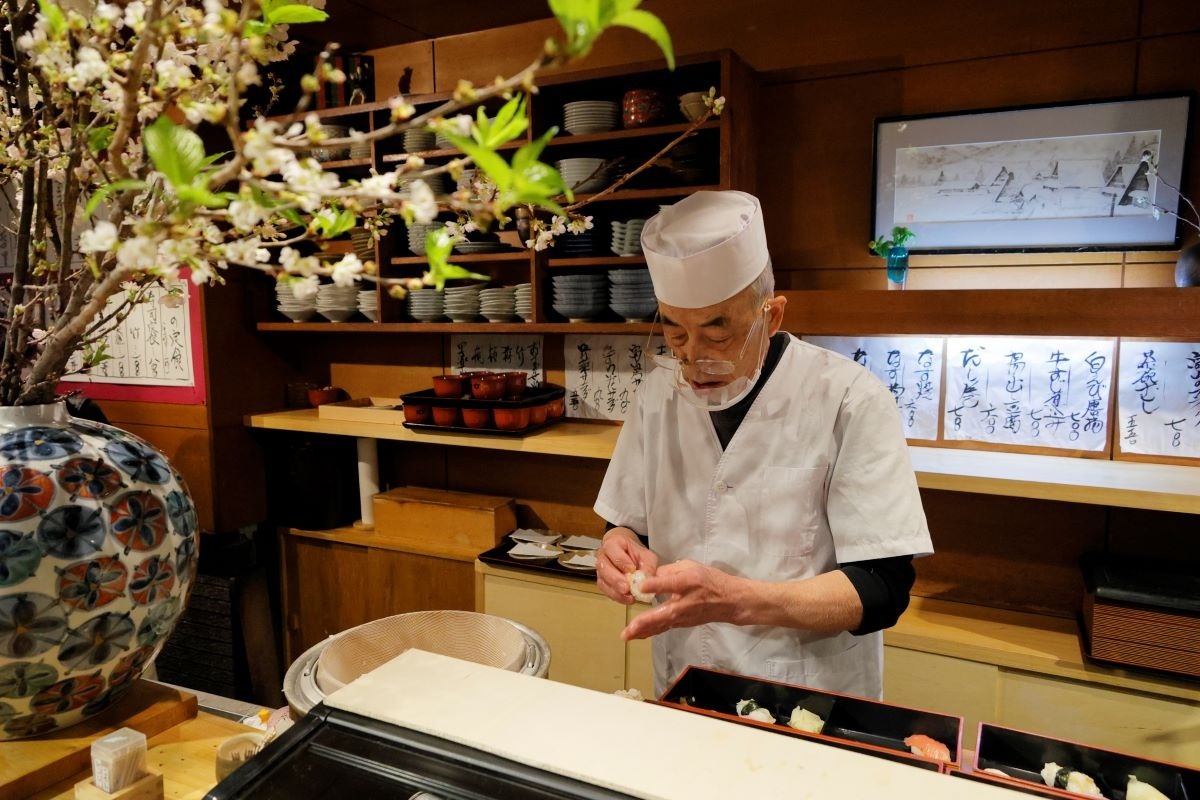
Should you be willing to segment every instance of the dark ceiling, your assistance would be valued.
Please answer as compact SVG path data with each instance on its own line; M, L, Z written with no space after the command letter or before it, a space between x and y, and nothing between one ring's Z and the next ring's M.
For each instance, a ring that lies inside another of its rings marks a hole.
M444 4L436 0L327 0L328 21L320 24L292 26L292 35L307 45L320 47L329 42L338 42L344 51L357 51L481 30L551 17L547 0L492 0L488 2L469 0Z

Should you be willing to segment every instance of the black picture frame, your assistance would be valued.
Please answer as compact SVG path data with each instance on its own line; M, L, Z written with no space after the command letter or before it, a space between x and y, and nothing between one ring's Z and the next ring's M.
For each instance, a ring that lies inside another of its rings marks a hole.
M1180 182L1184 173L1191 93L885 118L875 120L871 238L888 235L894 226L903 225L917 234L908 246L911 252L945 253L1084 250L1175 249L1180 244L1175 216L1153 209L1155 205L1178 212ZM1156 164L1157 174L1142 157L1147 151Z

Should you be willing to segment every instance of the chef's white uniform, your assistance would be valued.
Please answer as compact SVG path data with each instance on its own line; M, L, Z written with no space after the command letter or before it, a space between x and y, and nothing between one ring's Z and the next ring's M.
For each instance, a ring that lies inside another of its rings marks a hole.
M891 394L868 370L841 356L792 338L725 451L721 447L708 413L678 398L666 369L652 370L640 387L636 408L624 425L594 508L603 519L647 535L662 564L688 558L738 576L767 581L799 580L831 571L843 563L933 551L898 412ZM671 630L653 638L655 692L659 697L689 663L873 699L882 695L882 634L827 636L794 629L719 623Z

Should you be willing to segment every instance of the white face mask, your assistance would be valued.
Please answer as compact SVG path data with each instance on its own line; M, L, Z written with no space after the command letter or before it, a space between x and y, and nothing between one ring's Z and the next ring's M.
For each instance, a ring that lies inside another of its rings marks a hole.
M683 374L683 362L672 355L659 354L652 357L655 363L672 371L672 382L676 391L683 400L696 407L710 412L728 409L748 396L760 378L767 337L763 336L760 344L756 369L751 375L738 377L723 385L708 389L695 389ZM698 360L694 366L703 374L717 377L734 373L761 324L763 333L768 329L764 323L768 307L764 306L762 315L753 324L736 362L726 361Z

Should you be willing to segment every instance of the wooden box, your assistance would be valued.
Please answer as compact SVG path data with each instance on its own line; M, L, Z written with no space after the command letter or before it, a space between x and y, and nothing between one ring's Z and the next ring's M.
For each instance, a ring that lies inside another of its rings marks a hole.
M404 487L374 495L375 530L377 534L416 552L438 555L467 555L471 557L496 546L502 538L516 528L516 510L513 498L413 487Z

